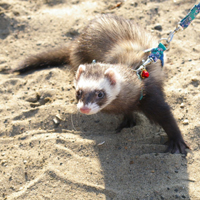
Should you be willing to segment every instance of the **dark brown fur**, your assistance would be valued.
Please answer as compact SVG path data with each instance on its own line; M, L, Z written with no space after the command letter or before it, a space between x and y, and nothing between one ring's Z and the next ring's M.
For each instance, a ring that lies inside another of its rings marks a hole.
M83 31L74 41L68 43L67 46L40 54L35 55L28 57L25 61L20 64L18 68L12 70L12 72L24 72L34 68L38 68L50 66L61 65L66 63L71 65L76 69L80 64L91 63L94 59L98 62L123 65L125 70L121 70L120 74L131 72L123 75L126 76L126 81L119 95L111 104L102 110L109 113L120 113L124 114L124 119L122 123L118 128L117 131L121 131L122 128L136 125L135 124L132 114L133 111L141 111L153 122L159 124L166 132L169 138L169 145L167 151L174 153L186 153L185 149L188 148L183 139L180 131L167 103L165 101L163 91L163 77L161 68L159 63L149 65L146 69L150 72L150 77L141 82L138 79L131 69L135 69L141 65L142 59L146 59L149 53L143 53L144 50L149 48L156 47L157 43L146 31L140 28L132 22L116 16L108 15L104 15L91 21L87 27ZM140 92L132 87L135 83L136 88L141 88L141 83L144 85L145 95L141 101L139 101ZM133 96L137 96L137 100L132 101Z

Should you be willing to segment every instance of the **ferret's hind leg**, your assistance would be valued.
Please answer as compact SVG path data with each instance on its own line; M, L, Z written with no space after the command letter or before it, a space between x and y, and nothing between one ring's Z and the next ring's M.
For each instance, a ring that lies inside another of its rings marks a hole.
M124 117L122 123L117 127L116 132L116 133L120 133L123 128L130 128L135 126L136 124L135 119L134 121L133 113L126 113L128 114L124 114Z

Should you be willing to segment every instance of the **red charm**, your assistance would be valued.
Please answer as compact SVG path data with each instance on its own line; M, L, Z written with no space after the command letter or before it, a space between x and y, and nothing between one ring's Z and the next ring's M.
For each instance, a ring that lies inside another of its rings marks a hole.
M148 78L149 76L149 75L148 71L144 69L141 74L141 77L144 78Z

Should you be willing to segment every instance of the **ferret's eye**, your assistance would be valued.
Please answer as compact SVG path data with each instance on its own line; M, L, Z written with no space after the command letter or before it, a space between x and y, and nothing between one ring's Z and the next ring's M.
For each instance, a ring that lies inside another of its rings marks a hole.
M102 91L98 91L97 94L98 99L99 98L103 98L104 96L104 92Z
M79 99L81 98L82 94L82 90L78 90L76 94L76 98Z

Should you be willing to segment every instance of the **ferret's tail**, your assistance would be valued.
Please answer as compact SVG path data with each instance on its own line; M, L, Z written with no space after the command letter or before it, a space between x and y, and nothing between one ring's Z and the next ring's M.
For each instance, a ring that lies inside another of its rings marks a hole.
M45 52L39 53L35 55L31 55L21 62L18 67L13 69L9 70L9 74L10 73L16 72L23 73L34 70L39 69L50 67L53 67L65 64L69 64L70 62L70 49L69 45L53 49Z

